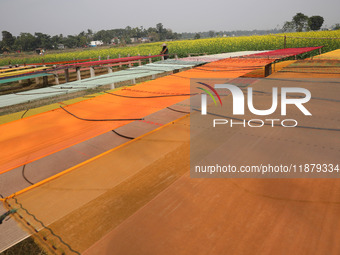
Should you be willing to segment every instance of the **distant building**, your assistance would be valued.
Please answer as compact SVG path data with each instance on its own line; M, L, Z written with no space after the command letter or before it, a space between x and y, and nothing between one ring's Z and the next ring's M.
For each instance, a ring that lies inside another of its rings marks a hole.
M102 41L91 41L89 46L92 47L100 46L104 44Z
M130 38L132 44L133 43L137 43L138 42L138 38Z
M57 47L57 49L61 49L59 50L64 49L65 49L65 48L64 44L58 44Z
M146 43L150 42L150 39L148 37L145 37L141 38L141 40L142 43Z

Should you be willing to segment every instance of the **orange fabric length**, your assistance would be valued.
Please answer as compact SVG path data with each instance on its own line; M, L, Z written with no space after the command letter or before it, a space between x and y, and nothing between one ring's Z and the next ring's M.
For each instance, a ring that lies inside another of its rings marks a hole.
M125 89L115 92L115 95L109 94L100 96L65 107L65 110L59 109L37 115L24 119L1 125L0 130L1 135L0 142L0 174L43 157L106 132L128 123L133 120L119 121L113 119L138 119L188 98L190 91L190 78L207 78L238 77L250 71L272 62L272 60L260 59L226 59L207 64L203 66L176 74L143 83L136 85L129 89ZM163 97L155 97L160 94Z

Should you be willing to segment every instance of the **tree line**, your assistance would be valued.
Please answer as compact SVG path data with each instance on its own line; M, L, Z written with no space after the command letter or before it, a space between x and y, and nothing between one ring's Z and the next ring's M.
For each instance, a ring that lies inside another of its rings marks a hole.
M205 32L193 32L175 33L171 30L163 27L162 23L158 23L155 27L151 27L147 29L140 27L131 28L129 26L124 29L101 30L95 33L90 29L83 31L77 35L73 35L63 36L62 34L52 36L39 32L33 34L27 33L22 33L18 36L13 36L9 31L2 31L2 41L0 41L0 53L4 52L23 51L32 51L38 48L49 49L58 49L58 45L62 45L68 48L77 48L87 46L92 41L101 41L106 44L114 43L123 45L132 43L131 38L147 38L150 42L154 42L167 40L188 39L194 39L220 37L256 35L263 35L273 33L279 33L283 31L279 29L261 30L216 31L212 30Z
M159 41L180 39L181 35L172 31L171 29L164 28L163 23L159 23L154 27L150 27L146 29L141 26L133 28L129 26L124 29L101 30L94 33L91 29L87 29L87 31L83 31L77 35L72 35L64 36L61 34L52 36L43 33L37 32L33 34L29 33L22 33L18 36L13 36L9 31L2 31L2 41L0 41L0 52L23 51L31 51L38 48L49 49L58 49L59 46L62 45L68 48L86 47L92 41L101 41L106 44L116 43L127 44L132 43L131 38L146 38L150 41L154 42Z
M286 21L283 27L283 31L294 31L298 32L307 31L314 30L312 31L320 30L323 24L324 20L325 19L321 16L317 15L309 17L302 13L297 13L292 19L291 21Z
M32 51L38 48L49 49L58 49L61 45L68 48L76 48L88 46L91 41L101 41L106 44L112 43L125 45L133 43L132 38L147 38L148 41L154 42L167 40L188 39L194 39L231 36L261 35L291 31L297 31L297 32L313 30L318 30L322 27L324 20L322 16L314 16L308 17L302 13L298 13L289 21L285 22L281 30L277 28L269 30L229 31L215 31L211 30L206 32L192 33L178 33L174 32L170 29L164 27L162 23L158 23L155 27L144 28L143 26L133 28L129 26L123 29L101 30L95 33L90 29L83 31L77 35L72 35L64 36L61 34L52 36L43 33L37 32L33 34L29 33L22 33L18 36L13 36L9 31L2 31L2 41L0 41L0 53L18 51ZM340 24L335 24L333 27L334 30L340 29Z

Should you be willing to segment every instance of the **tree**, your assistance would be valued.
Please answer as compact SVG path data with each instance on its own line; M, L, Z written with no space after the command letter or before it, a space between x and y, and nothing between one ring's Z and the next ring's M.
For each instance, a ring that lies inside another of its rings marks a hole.
M286 21L282 29L284 32L289 32L294 31L294 23L291 21L292 22Z
M162 40L166 39L166 29L164 28L162 23L158 23L157 25L156 23L156 30L159 35L160 40Z
M36 46L39 47L47 49L52 49L53 47L51 39L51 36L43 33L37 32L34 34L36 38Z
M336 23L333 27L333 30L339 30L340 28L340 23Z
M58 35L60 36L56 35L52 37L51 36L51 41L53 48L58 48L58 45L63 43L63 36L62 34Z
M198 33L196 33L194 39L200 39L200 34Z
M141 27L139 27L133 28L133 31L134 37L141 38L146 36L147 35L146 31L143 27L142 25Z
M211 30L209 32L209 37L212 37L210 38L214 37L215 33L215 31Z
M307 16L302 13L297 13L293 18L293 20L292 20L295 27L295 30L298 32L302 32L305 28L307 31L308 27L308 20L309 20L308 16Z
M2 47L7 50L11 50L13 47L15 42L15 38L10 32L6 31L2 31Z
M94 41L95 40L101 41L107 44L110 44L112 39L113 39L114 36L111 35L110 31L106 30L101 30L97 32L93 37Z
M85 31L82 31L82 32L78 34L78 35L79 46L83 46L82 47L86 46L89 42L86 35Z
M93 31L91 29L87 29L87 31L86 35L89 40L92 39L93 35Z
M36 40L36 39L32 34L28 33L21 33L20 36L17 37L15 44L17 50L30 51L35 49L36 47L37 49Z
M174 33L173 32L171 29L166 29L166 32L164 34L166 39L176 39L176 34Z
M297 32L301 32L304 30L308 30L309 28L308 24L309 20L308 16L307 16L302 13L297 13L292 19L292 21L288 22L290 21L285 22L285 23L282 29L285 31L289 31L294 30Z
M78 45L78 41L76 36L68 35L68 36L63 38L63 43L66 47L71 48L77 47Z
M0 53L3 53L4 50L3 43L4 42L0 41Z
M150 41L155 42L160 40L159 34L158 33L151 30L148 32L148 36L150 40Z
M309 18L308 23L310 29L314 31L319 30L321 27L324 21L324 18L320 16L313 16Z

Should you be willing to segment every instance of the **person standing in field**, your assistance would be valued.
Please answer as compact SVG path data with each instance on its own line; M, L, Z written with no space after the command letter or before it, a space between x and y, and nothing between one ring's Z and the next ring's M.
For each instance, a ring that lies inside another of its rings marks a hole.
M169 55L169 51L166 44L164 42L162 46L162 52L161 50L160 54L164 54L165 55L164 58L165 60L169 58L168 53Z

